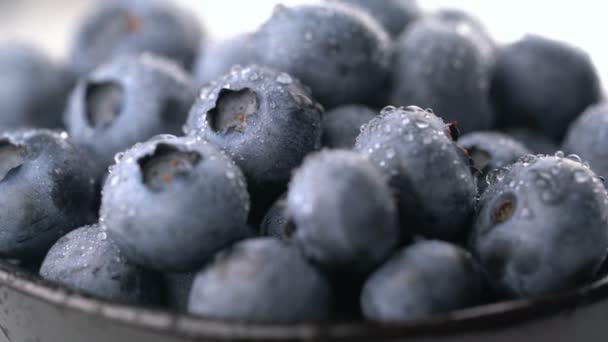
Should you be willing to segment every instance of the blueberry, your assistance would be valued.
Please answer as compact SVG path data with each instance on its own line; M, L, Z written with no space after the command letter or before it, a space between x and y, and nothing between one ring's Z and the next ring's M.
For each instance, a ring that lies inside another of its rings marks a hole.
M114 167L103 188L101 219L107 227L108 233L129 260L148 268L165 272L182 273L196 270L215 253L229 244L243 237L249 206L249 199L244 178L239 169L223 154L209 143L198 141L192 138L179 138L167 136L159 136L129 149Z
M422 15L422 10L416 0L384 0L380 1L376 0L329 0L359 7L367 12L379 22L392 37L397 37L412 23Z
M452 120L458 121L460 128L466 133L476 130L489 129L493 122L493 115L488 97L491 67L493 62L478 41L477 33L471 30L461 30L434 17L430 17L415 23L400 39L397 49L397 61L395 69L393 90L391 96L391 103L395 105L414 105L426 108L430 108Z
M589 163L594 172L603 177L608 177L608 151L605 150L606 142L608 142L608 106L605 102L589 108L578 118L571 125L562 146L567 153L573 153L578 155Z
M478 172L479 180L478 182L479 192L482 193L486 186L486 177L489 172L496 169L507 166L515 162L520 158L531 153L528 149L519 142L507 135L501 133L489 131L477 131L479 132L470 133L461 137L458 143L468 151L468 154L472 160L475 168Z
M187 134L205 139L219 146L235 161L245 174L254 203L265 208L254 210L261 218L266 211L266 201L270 206L280 194L284 192L293 169L300 165L305 155L319 148L322 131L321 124L322 108L301 83L290 75L255 65L243 68L237 67L233 68L230 73L202 89L199 97L191 110L185 130Z
M509 135L524 144L532 153L537 154L549 154L553 155L560 148L543 133L536 130L525 128L512 128L506 130L505 133Z
M162 301L162 280L160 276L129 262L111 240L107 237L107 233L98 226L87 226L75 230L58 240L48 253L40 269L40 274L43 278L106 300L127 304L138 305L159 305Z
M608 196L602 183L594 173L580 161L580 157L573 155L565 158L562 151L553 156L540 156L528 155L508 168L504 168L490 174L490 184L480 201L480 209L471 238L471 248L485 269L494 288L499 292L509 297L520 297L545 295L572 288L593 279L606 255L608 247Z
M195 60L199 45L204 36L197 18L192 14L168 1L157 0L151 1L146 0L122 1L111 0L106 2L102 2L80 23L75 36L71 53L72 64L76 72L83 75L118 56L125 55L137 55L143 52L149 52L175 60L185 68L190 69Z
M561 140L570 123L590 105L599 101L601 93L600 82L590 57L582 51L564 43L537 36L530 35L515 43L503 47L499 52L491 86L491 97L498 115L498 122L503 127L520 126L529 127L540 130L556 141Z
M89 159L68 140L66 133L59 133L43 130L24 130L0 134L0 228L0 256L10 258L36 260L43 257L50 247L65 233L95 220L96 188L92 166Z
M370 320L392 322L425 319L435 314L439 314L480 304L483 285L483 279L481 271L469 253L461 248L446 242L436 241L424 241L405 248L396 254L367 280L364 286L361 297L361 304L365 317Z
M295 173L290 184L287 200L288 215L295 225L293 239L307 257L324 269L357 274L364 274L372 270L386 259L400 241L401 235L397 220L397 211L390 191L383 176L364 156L354 152L337 150L326 150L307 157L303 165Z
M397 197L402 226L411 232L428 237L452 240L459 238L465 233L474 210L475 196L477 191L475 179L470 171L469 161L464 152L454 141L457 135L453 125L445 125L442 120L432 113L416 107L411 106L404 108L387 107L363 129L357 140L356 150L369 155L371 159L390 180L390 184Z
M179 134L187 118L188 111L196 96L196 86L186 73L171 61L147 54L136 57L128 56L118 58L112 62L102 66L86 77L82 78L72 93L65 116L67 127L75 142L89 150L99 165L100 170L105 171L109 165L113 163L115 154L128 148L134 144L161 133Z
M273 204L264 217L260 226L260 233L262 236L273 237L286 241L290 241L295 231L295 223L287 216L287 196L283 195Z
M355 145L356 139L360 132L362 126L372 120L378 113L368 107L359 105L346 105L334 109L327 112L323 117L323 129L322 142L323 146L330 148L341 148L350 149Z
M165 274L164 278L166 286L167 302L170 308L179 312L187 312L189 298L194 279L196 276L196 272L192 272L190 273L179 273Z
M252 39L251 34L243 33L224 40L211 41L202 45L194 70L194 77L197 82L202 85L216 80L230 71L235 65L248 65L254 62L252 47Z
M266 322L322 321L329 318L332 311L332 295L330 287L326 279L304 259L295 247L272 238L264 238L244 241L219 254L214 262L198 273L193 284L189 301L189 313L220 319Z
M0 72L4 86L0 87L0 129L4 130L23 127L59 128L63 126L61 117L69 91L73 83L73 76L61 66L54 63L42 53L31 47L7 45L0 47Z
M431 15L435 18L443 22L452 26L456 30L468 35L477 42L485 56L493 60L496 56L498 46L481 20L471 14L461 10L452 8L446 8L435 11Z
M273 15L254 35L254 57L262 64L288 73L299 79L312 89L312 94L325 106L329 108L344 104L365 103L375 98L379 90L388 77L392 49L390 37L380 25L364 11L354 7L336 4L304 5L291 8L279 5Z

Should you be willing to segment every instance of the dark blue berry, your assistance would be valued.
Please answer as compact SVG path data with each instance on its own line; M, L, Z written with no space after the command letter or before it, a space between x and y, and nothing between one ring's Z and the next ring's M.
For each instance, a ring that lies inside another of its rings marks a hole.
M377 114L377 112L368 107L359 105L349 105L336 108L325 113L323 117L323 129L322 142L323 146L330 148L341 148L350 149L354 147L357 137L360 133L361 127L373 119Z
M41 130L25 130L0 134L0 228L0 256L21 259L35 259L43 257L50 247L64 234L83 225L90 223L95 219L96 189L93 170L90 160L68 140L68 134Z
M480 209L471 238L471 248L485 269L495 290L509 297L523 297L545 295L572 288L594 278L606 255L608 248L608 196L602 183L594 173L580 161L578 155L565 157L561 151L554 156L540 156L528 155L510 167L497 170L489 175L489 186L480 201Z
M264 217L260 225L260 235L268 237L274 237L286 241L291 240L295 231L295 223L288 217L287 208L287 196L283 195L273 204Z
M491 86L491 97L498 115L498 122L502 127L517 126L531 127L542 131L554 140L562 139L570 123L590 105L599 101L601 93L600 82L590 57L582 51L564 43L537 36L529 35L520 41L503 47L499 52Z
M328 319L332 312L332 297L330 285L324 277L303 258L295 247L272 238L246 240L219 254L215 261L198 273L192 287L189 303L189 313L212 318L244 321L271 322L319 321Z
M543 133L539 131L525 128L512 128L506 130L505 133L512 137L524 145L534 154L548 154L552 155L559 150L559 147L550 139Z
M295 226L294 241L308 258L325 269L357 274L364 274L372 270L385 260L400 242L401 234L398 224L398 214L389 188L384 177L366 157L354 152L335 150L326 150L307 157L302 167L297 170L290 184L287 200L288 216Z
M100 65L105 63L118 56L125 55L137 55L143 52L149 52L172 59L185 68L190 69L195 60L199 45L203 38L203 34L200 24L195 16L169 1L155 0L151 1L147 0L121 1L110 0L102 2L85 17L77 31L72 48L71 57L74 69L80 74L86 74Z
M381 115L370 122L362 131L357 140L356 150L368 155L374 163L390 180L390 184L397 198L401 224L405 230L428 237L452 240L459 238L466 232L474 210L475 196L477 192L475 179L470 171L470 165L464 150L455 143L455 130L452 125L445 125L442 120L432 113L416 107L399 108L387 107L382 111Z
M477 33L472 30L461 30L434 17L430 17L415 23L400 39L397 50L397 64L395 68L393 91L391 97L391 105L414 105L424 108L429 108L451 120L456 120L463 132L467 133L476 130L489 129L493 122L493 115L488 96L492 60L479 43Z
M107 233L98 226L87 226L73 231L58 240L48 253L40 269L40 274L43 278L106 300L127 304L138 305L156 305L162 303L162 280L160 276L144 269L130 262L122 256L121 252L107 236Z
M127 258L148 268L166 272L189 272L197 269L215 253L231 243L244 237L246 221L249 209L249 200L243 175L230 159L210 144L190 138L160 136L129 149L114 167L104 186L102 199L101 220L107 227L109 236L114 240Z
M54 63L40 52L31 47L7 45L0 47L0 73L3 85L0 89L0 129L4 130L25 127L59 128L63 126L62 115L66 100L73 83L73 76L60 66Z
M106 171L108 166L113 163L115 154L124 150L139 142L144 141L158 134L179 134L187 118L188 111L196 96L196 87L191 79L180 67L168 60L146 54L137 57L129 56L121 57L97 69L91 74L81 79L72 93L66 113L66 125L75 142L84 147L95 157L101 171Z
M392 37L398 37L405 29L422 15L422 10L416 0L384 0L380 1L376 0L329 0L359 7L367 12L379 22Z
M234 66L239 65L244 66L254 63L252 48L252 34L244 33L229 38L224 40L211 41L201 46L201 50L196 64L194 70L194 78L199 84L203 85L216 80L228 73Z
M591 107L572 123L567 134L562 147L565 152L576 154L588 162L595 173L603 177L608 177L608 151L606 148L608 141L608 105L604 103Z
M364 11L354 7L336 4L304 5L291 8L279 5L270 19L254 34L254 48L256 59L262 64L288 73L299 79L312 89L312 94L325 106L329 108L344 104L365 103L375 98L376 94L387 79L390 65L391 47L390 37L382 27Z
M372 320L389 322L418 320L427 318L435 314L439 314L480 304L482 300L483 280L482 272L468 252L461 248L446 242L434 241L424 241L405 248L392 257L388 262L370 276L363 288L361 298L361 304L365 318Z
M486 176L491 171L499 168L508 166L526 155L530 154L529 150L519 142L507 135L501 133L488 131L478 131L463 136L458 140L458 144L466 149L470 158L472 159L474 167L479 179L478 184L480 194L486 188Z
M496 56L498 46L481 20L469 13L455 8L446 8L435 11L431 15L435 18L446 24L451 25L456 30L466 34L472 39L477 42L485 56L493 61Z
M191 110L185 130L187 134L207 140L223 149L239 166L247 178L254 205L268 202L269 207L285 189L293 169L300 165L305 155L319 148L322 130L321 123L322 108L311 96L308 90L297 80L290 75L260 66L234 67L230 73L202 89L199 97ZM268 208L259 209L260 220Z

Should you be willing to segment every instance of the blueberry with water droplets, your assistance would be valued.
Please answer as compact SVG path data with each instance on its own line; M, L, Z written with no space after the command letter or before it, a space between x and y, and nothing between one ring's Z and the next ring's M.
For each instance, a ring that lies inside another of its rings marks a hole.
M455 142L449 125L445 125L442 120L430 112L412 106L405 108L388 107L365 127L357 139L356 150L368 155L390 180L390 184L396 194L402 224L406 230L428 237L451 240L461 238L468 228L470 220L474 210L475 196L477 192L475 179L470 171L469 161L464 152Z
M385 264L371 275L364 285L361 297L361 304L365 317L370 320L388 322L409 321L427 318L435 314L443 313L476 305L481 303L484 283L481 270L468 252L457 246L446 242L436 241L423 241L407 247L398 252Z
M313 98L305 86L290 75L264 67L252 65L245 67L235 67L226 75L202 89L200 95L191 110L187 124L184 128L186 133L212 142L224 150L239 166L247 178L250 192L253 198L255 222L262 218L267 209L286 188L293 169L300 165L304 157L309 153L319 148L322 133L321 120L323 109Z
M469 156L472 160L475 168L478 173L478 183L479 193L482 193L486 186L485 180L488 173L492 170L507 166L515 162L523 156L530 154L530 151L520 143L507 135L501 133L489 131L478 131L463 136L459 139L458 143L467 150Z
M67 127L75 142L87 149L97 161L100 172L105 171L109 165L113 163L115 154L128 148L136 143L146 140L157 134L178 134L186 120L188 111L196 96L196 88L193 82L183 69L166 59L147 54L137 57L127 56L119 58L108 64L102 66L86 77L82 78L72 93L65 116Z
M326 270L355 274L366 274L382 263L398 245L402 236L410 232L401 233L398 224L398 214L390 191L383 176L366 157L355 152L336 150L325 150L307 157L301 168L296 171L290 184L287 200L288 217L292 220L295 228L292 238L308 258Z
M89 13L80 24L77 30L71 52L71 60L74 68L80 75L85 75L97 67L119 56L126 55L138 55L144 52L150 52L173 60L185 68L190 69L196 57L199 45L204 36L197 18L192 14L177 6L173 2L160 0L148 1L149 0L121 1L112 0L102 2Z
M388 76L392 50L390 36L369 14L359 8L332 3L319 5L303 5L290 8L280 5L276 9L273 15L254 35L254 52L256 60L261 64L286 72L296 77L312 89L312 93L319 102L329 108L345 104L366 103L376 98Z
M274 237L286 241L291 240L295 231L295 224L289 217L287 213L287 198L286 194L278 199L267 212L260 225L260 235L268 237Z
M171 273L163 275L166 287L166 291L167 303L171 309L181 312L187 312L190 293L194 280L196 276L196 272L192 272L188 273Z
M348 105L335 108L325 113L323 117L323 128L322 143L324 147L333 148L339 148L350 149L354 147L357 137L360 133L361 127L373 119L377 114L377 112L368 107L360 105Z
M584 112L570 127L563 143L562 147L565 152L579 155L583 159L588 161L594 172L603 177L608 177L608 152L605 145L608 141L608 104L602 103L591 107Z
M514 128L508 129L504 132L523 144L528 149L535 154L543 154L552 155L560 149L554 142L543 133L539 131L527 128L523 128Z
M462 32L454 29L453 26L435 18L431 17L415 23L399 40L397 50L397 62L394 73L394 82L390 103L398 105L414 105L432 109L437 113L443 115L445 119L458 121L460 129L465 133L489 128L493 121L493 115L488 98L488 91L492 61L483 51L474 33Z
M135 146L126 152L121 160L114 167L104 186L102 200L101 215L109 234L127 258L136 263L157 271L182 273L196 270L215 253L232 243L244 237L246 221L249 209L249 199L243 174L232 161L211 144L191 138L160 136Z
M261 322L291 322L327 320L331 316L333 296L329 283L322 274L305 260L294 246L272 238L246 240L219 254L214 261L197 274L191 292L189 302L189 313L219 319Z
M0 129L4 130L25 127L58 128L63 126L62 115L67 96L73 84L73 76L61 66L54 63L46 56L32 47L17 45L2 45L0 49L0 73L4 85L0 87Z
M197 61L194 68L194 77L198 84L204 85L208 83L216 80L230 71L234 66L238 65L242 66L252 64L254 61L252 54L252 35L248 33L243 33L223 40L211 41L202 45Z
M491 97L498 116L498 122L502 127L520 126L529 127L540 130L556 141L562 140L569 124L589 106L599 101L601 94L601 85L590 57L582 51L564 43L537 36L531 35L515 43L503 47L499 52L491 86Z
M99 226L95 225L80 228L69 233L57 241L48 253L40 269L40 274L42 278L88 294L96 297L115 302L134 305L157 305L162 303L162 297L163 289L161 276L132 263L122 256L120 251Z
M21 130L0 134L0 228L0 256L7 258L22 259L36 261L44 256L53 243L67 232L94 221L96 217L97 201L96 186L92 164L89 158L72 144L67 138L67 134L43 130Z
M470 244L472 250L483 266L495 290L509 297L524 297L546 295L572 288L594 279L606 255L608 248L608 196L602 183L594 173L575 156L565 157L563 152L559 152L554 156L527 156L503 171L501 177L495 178L481 198L479 205L480 209L472 234Z
M366 11L381 24L392 37L397 38L411 24L419 18L422 14L422 10L419 5L417 0L385 0L381 1L375 0L327 0L350 5L354 5Z

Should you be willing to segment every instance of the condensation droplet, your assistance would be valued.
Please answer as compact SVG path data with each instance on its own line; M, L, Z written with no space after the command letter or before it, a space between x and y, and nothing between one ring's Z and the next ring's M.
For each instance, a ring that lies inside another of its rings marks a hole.
M122 160L124 156L124 152L119 152L115 154L114 159L115 163L117 163L117 164Z
M394 112L398 109L396 107L392 106L387 106L383 108L380 113L383 114L389 114Z
M112 186L116 186L119 182L119 177L117 176L113 176L110 181L110 185Z
M533 217L532 212L528 207L523 207L521 211L521 217L525 219L528 219Z
M566 158L572 160L576 162L582 163L582 161L581 157L576 154L571 154L566 157Z
M416 120L416 126L421 129L428 128L430 124L428 121L422 120Z
M580 183L584 183L590 180L591 179L591 175L587 172L582 170L578 170L574 172L574 178L575 182Z
M288 74L283 72L281 72L276 79L279 83L287 85L292 83L293 81L292 77Z

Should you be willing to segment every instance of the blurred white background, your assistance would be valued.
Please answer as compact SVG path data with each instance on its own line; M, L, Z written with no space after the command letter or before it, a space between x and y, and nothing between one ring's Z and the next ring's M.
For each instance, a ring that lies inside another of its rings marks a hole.
M422 6L428 10L444 7L464 9L480 17L497 40L501 42L507 42L515 40L527 33L536 33L568 42L584 49L591 55L606 85L608 78L608 46L605 40L605 29L606 15L604 2L595 0L562 1L546 0L519 0L503 1L481 0L419 0ZM0 43L8 41L27 41L37 44L58 58L65 57L71 40L71 33L84 12L97 0L0 0ZM289 5L314 1L306 0L177 0L175 1L199 14L208 33L215 37L224 37L243 31L254 29L269 16L274 5L279 2Z

